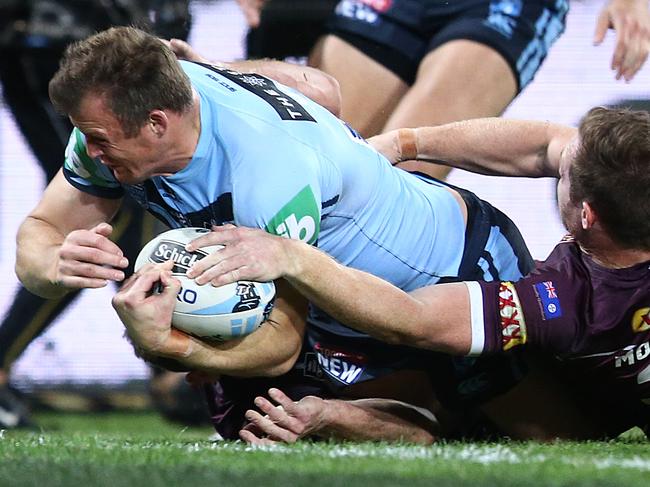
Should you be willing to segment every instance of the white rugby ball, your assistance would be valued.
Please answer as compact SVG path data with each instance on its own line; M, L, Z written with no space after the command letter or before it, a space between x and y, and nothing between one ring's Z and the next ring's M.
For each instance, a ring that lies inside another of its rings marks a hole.
M172 259L175 264L172 271L174 277L180 280L182 286L177 298L172 320L172 326L198 337L216 340L226 340L247 335L256 330L268 316L272 308L275 295L275 288L273 282L264 282L242 281L218 287L208 284L201 286L186 276L186 272L195 262L220 249L223 246L213 246L201 248L194 252L186 252L185 245L196 238L211 231L203 228L180 228L165 232L157 236L145 245L138 255L135 265L135 271L148 263L161 263Z

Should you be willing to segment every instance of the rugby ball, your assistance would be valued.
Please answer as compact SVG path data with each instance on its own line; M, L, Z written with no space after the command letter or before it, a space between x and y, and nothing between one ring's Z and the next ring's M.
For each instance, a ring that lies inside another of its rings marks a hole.
M269 315L273 305L275 294L274 282L264 282L242 281L218 287L208 284L201 286L186 276L186 272L194 263L219 250L223 246L208 246L189 253L185 249L185 245L196 238L211 231L203 228L180 228L165 232L157 236L145 245L138 255L135 265L136 271L148 263L161 263L170 260L174 260L173 276L180 280L182 286L178 294L172 318L172 326L200 338L216 340L226 340L247 335L256 330Z

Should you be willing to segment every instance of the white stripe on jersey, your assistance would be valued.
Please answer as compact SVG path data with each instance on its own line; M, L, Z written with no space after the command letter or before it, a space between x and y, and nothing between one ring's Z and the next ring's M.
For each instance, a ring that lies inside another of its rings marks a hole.
M464 282L468 290L470 299L470 310L472 334L471 348L468 355L479 355L483 352L485 344L484 315L483 306L482 291L478 282Z

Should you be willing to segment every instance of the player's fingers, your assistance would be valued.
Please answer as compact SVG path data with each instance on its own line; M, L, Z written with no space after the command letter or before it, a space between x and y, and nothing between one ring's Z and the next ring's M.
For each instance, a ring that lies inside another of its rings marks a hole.
M190 278L197 278L202 277L202 282L197 279L197 283L204 284L220 273L224 273L229 271L236 266L232 260L237 253L236 249L227 248L223 248L195 262L185 275ZM208 271L212 271L210 278L205 275Z
M93 289L105 287L108 284L109 280L97 278L74 276L65 276L58 279L57 283L60 285L70 289L80 289L91 288Z
M242 429L239 433L240 438L247 443L256 446L268 446L272 445L277 444L277 441L271 440L272 439L261 437L263 436L258 436L251 431L250 430Z
M129 302L136 304L142 301L151 294L151 292L155 285L160 282L161 276L161 272L156 269L137 276L135 280L128 290L125 290L122 294L130 298Z
M91 232L93 232L101 235L105 237L109 237L113 230L112 226L109 223L103 222L97 225L91 229Z
M208 269L200 276L196 278L197 284L201 285L209 282L216 287L226 284L243 280L256 280L256 275L247 271L245 264L245 258L239 254L235 256L223 261Z
M276 423L289 430L299 436L303 435L307 426L304 419L300 419L304 414L299 404L294 401L281 391L275 388L271 388L268 392L270 397L279 405L267 411L267 415ZM255 403L259 408L259 406L256 398Z
M629 69L624 75L627 81L631 81L632 79L641 68L646 61L648 56L648 52L646 50L637 60L636 64Z
M187 244L186 243L185 249L190 252L197 250L203 247L218 245L227 245L233 243L237 237L236 232L237 227L230 228L219 228L219 230L214 230L194 239Z
M276 388L271 388L268 390L268 394L277 404L282 406L287 412L291 412L295 407L295 402L290 398L282 391Z
M163 287L161 294L166 297L169 295L176 297L181 288L181 284L179 280L173 277L170 271L163 271L160 276L160 281Z
M602 11L598 17L594 33L593 41L594 45L599 45L604 39L610 24L609 19L609 13L606 11Z
M57 280L62 285L67 286L66 282L71 278L94 279L119 282L123 280L125 276L123 271L102 265L99 265L72 258L63 257L58 263Z
M264 416L253 410L247 410L244 418L265 433L269 437L273 439L289 443L296 441L298 437L297 435L272 421L269 416Z

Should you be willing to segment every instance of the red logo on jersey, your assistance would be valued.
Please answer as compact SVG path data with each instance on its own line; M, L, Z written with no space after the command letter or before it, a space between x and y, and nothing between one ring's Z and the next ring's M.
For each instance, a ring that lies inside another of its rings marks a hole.
M393 0L359 0L364 4L369 6L376 11L381 12L386 12L391 6Z
M515 287L511 282L501 282L499 290L499 311L501 320L502 334L502 342L503 350L507 351L515 346L525 344L527 340L527 336L524 316Z
M634 313L632 320L632 328L633 332L637 333L646 331L650 330L650 308L645 307L638 310Z

